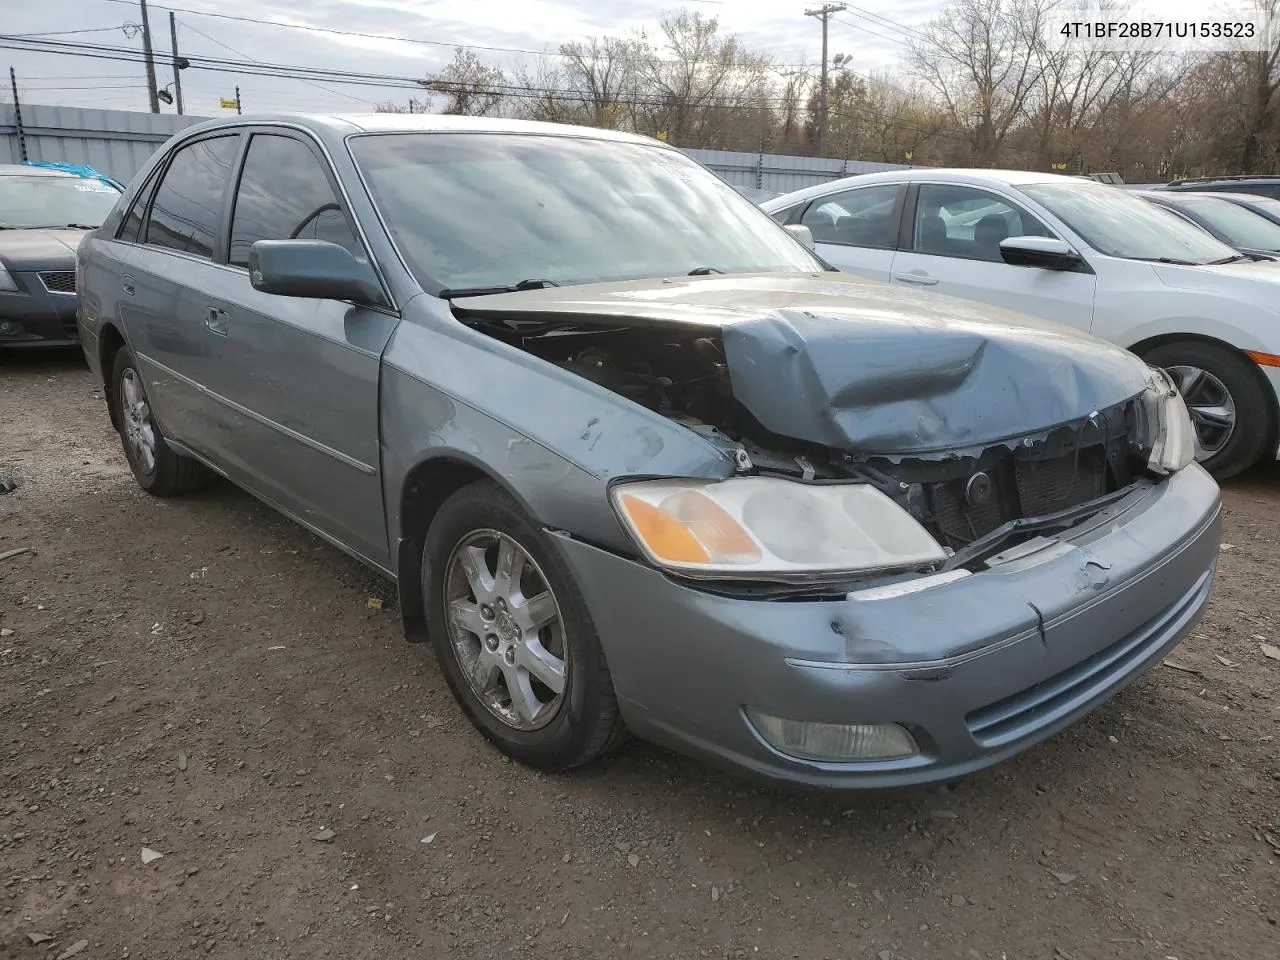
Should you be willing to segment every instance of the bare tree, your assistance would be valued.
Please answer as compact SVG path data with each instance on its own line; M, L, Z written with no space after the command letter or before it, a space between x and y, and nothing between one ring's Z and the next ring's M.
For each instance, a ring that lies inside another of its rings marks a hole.
M445 96L446 102L442 113L475 116L490 116L499 112L507 92L505 76L501 69L483 64L474 53L459 47L455 49L453 60L437 73L428 77L424 84L426 89Z
M925 27L909 49L909 60L915 71L943 102L956 128L968 136L973 164L992 165L1011 130L1024 119L1028 101L1040 77L1035 50L1048 12L1056 0L958 0Z

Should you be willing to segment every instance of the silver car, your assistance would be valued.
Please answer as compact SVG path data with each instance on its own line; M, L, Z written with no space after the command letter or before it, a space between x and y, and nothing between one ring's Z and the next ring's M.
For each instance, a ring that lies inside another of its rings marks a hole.
M1219 542L1219 489L1196 463L1187 409L1167 377L1119 348L1046 322L825 270L804 243L695 162L655 141L611 131L459 117L378 115L220 119L186 129L162 148L79 252L82 339L138 484L157 496L184 494L219 473L395 582L407 638L433 642L446 679L475 726L509 755L542 769L584 765L631 733L767 779L833 787L880 787L956 779L1023 750L1093 710L1166 654L1200 617L1210 591Z

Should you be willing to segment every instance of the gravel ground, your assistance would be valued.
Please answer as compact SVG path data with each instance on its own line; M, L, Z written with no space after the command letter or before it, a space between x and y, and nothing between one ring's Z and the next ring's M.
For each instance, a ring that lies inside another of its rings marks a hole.
M1276 958L1280 953L1279 661L1265 657L1262 642L1280 643L1276 606L1280 471L1272 466L1229 485L1223 562L1209 616L1171 660L1060 737L950 791L868 796L793 795L764 790L639 743L605 763L569 776L547 776L504 761L461 717L427 648L401 641L391 590L358 565L225 483L184 501L156 501L133 486L94 380L76 357L0 359L0 468L18 476L19 489L0 498L0 550L31 547L0 567L0 957L469 957L975 958L1068 960Z

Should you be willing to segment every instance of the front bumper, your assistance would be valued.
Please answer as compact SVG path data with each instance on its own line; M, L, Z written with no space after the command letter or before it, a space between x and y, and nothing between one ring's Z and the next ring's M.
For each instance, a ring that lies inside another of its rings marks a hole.
M0 291L0 348L61 347L78 345L79 339L76 318L76 293L48 289L40 273L53 275L74 274L73 270L14 272L12 276L19 288L18 292Z
M1050 549L968 577L901 597L819 602L748 601L714 596L674 582L655 570L563 536L555 539L581 587L606 653L625 720L636 735L771 780L834 788L887 788L952 780L999 762L1054 734L1102 704L1166 655L1191 630L1207 603L1220 541L1220 502L1217 484L1195 464L1160 484L1135 494L1087 529L1065 533ZM923 751L918 756L892 761L816 762L785 756L768 745L746 720L746 707L791 720L848 724L898 723L910 731Z

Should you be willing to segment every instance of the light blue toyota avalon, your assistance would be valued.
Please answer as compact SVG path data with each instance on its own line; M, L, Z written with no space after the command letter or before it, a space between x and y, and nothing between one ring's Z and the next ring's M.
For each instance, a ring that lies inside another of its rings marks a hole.
M957 779L1030 747L1093 710L1156 663L1190 631L1208 600L1219 543L1219 489L1194 460L1194 436L1183 401L1167 376L1122 349L1045 321L836 273L813 254L804 228L784 228L679 151L638 135L460 116L238 117L190 126L161 148L78 252L79 330L137 483L156 496L186 495L220 474L396 583L407 638L430 641L463 711L500 750L534 767L565 770L591 761L633 734L769 780L836 788L904 786Z

